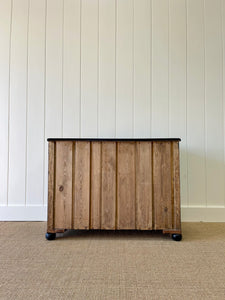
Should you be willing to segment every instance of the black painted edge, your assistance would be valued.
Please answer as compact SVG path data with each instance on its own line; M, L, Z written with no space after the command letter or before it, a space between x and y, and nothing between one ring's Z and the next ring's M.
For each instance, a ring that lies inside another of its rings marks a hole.
M47 138L48 143L50 141L176 141L180 142L182 140L179 138Z

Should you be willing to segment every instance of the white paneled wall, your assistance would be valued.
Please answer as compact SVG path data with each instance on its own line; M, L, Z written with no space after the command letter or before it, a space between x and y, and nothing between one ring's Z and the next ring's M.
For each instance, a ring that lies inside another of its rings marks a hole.
M181 137L181 179L182 219L188 221L225 221L225 0L0 0L0 182L0 220L45 220L47 200L47 137Z

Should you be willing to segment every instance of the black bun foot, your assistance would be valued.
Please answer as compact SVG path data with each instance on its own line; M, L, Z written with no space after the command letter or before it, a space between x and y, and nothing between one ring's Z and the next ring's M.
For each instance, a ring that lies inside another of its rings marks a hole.
M180 234L172 234L172 239L175 241L181 241L182 239L182 235Z
M56 237L56 233L49 233L47 232L45 236L47 240L54 240Z

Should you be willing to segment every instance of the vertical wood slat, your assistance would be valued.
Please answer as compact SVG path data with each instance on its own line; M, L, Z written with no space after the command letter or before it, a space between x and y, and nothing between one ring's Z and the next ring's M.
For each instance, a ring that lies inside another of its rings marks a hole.
M91 204L90 229L99 229L101 226L101 212L100 208L101 202L101 178L102 180L101 171L101 142L92 142L91 147Z
M101 229L115 229L116 207L116 142L102 142L102 177L101 200Z
M174 142L172 143L173 151L172 149L173 155L173 206L174 210L173 219L173 228L178 230L181 228L181 224L180 205L180 177L179 158L179 144L178 142Z
M74 229L89 229L89 219L90 197L90 141L76 141L75 144L75 173L74 192L74 197L73 201L74 213L73 211L74 218L73 223L74 221Z
M117 156L118 154L117 175L117 206L118 204L117 211L117 229L131 229L131 228L135 229L135 146L135 142L118 142L118 151Z
M54 194L55 190L55 142L49 142L48 145L48 217L47 228L47 232L53 232L54 230L54 218L55 220L54 212L54 208L55 198Z
M150 142L136 142L136 229L152 229L152 188L152 143Z
M72 170L73 144L71 141L67 142L62 142L56 143L56 161L55 172L56 176L55 187L55 228L61 228L72 229Z
M172 228L172 197L171 174L171 143L165 142L154 142L153 145L153 186L154 208L154 229L161 229L166 228L168 229Z

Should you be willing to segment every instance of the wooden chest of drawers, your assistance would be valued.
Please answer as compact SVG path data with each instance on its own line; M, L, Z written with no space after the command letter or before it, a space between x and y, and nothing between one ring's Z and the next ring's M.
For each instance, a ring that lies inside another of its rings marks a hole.
M57 232L62 232L67 229L92 229L123 230L131 229L146 230L161 230L165 233L170 233L174 240L181 240L180 199L179 152L179 139L48 139L49 149L48 194L48 218L46 239L54 239Z

